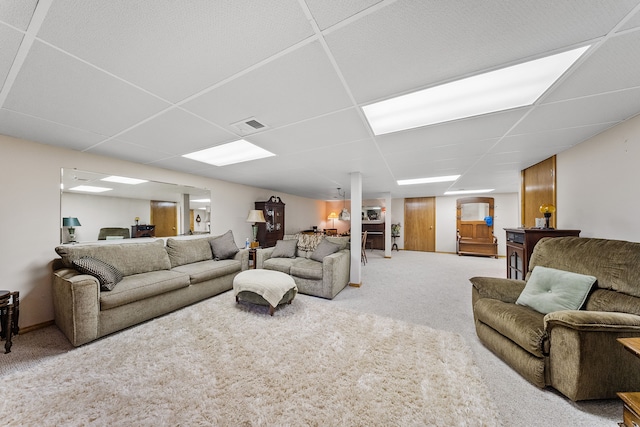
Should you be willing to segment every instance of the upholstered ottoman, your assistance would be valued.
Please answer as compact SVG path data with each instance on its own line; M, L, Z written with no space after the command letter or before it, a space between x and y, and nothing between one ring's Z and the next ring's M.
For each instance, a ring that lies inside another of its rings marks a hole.
M287 303L290 304L297 293L297 287L292 277L284 273L272 270L258 269L246 270L235 276L233 283L233 289L237 304L241 300L251 303L270 306L269 312L272 317L276 306Z

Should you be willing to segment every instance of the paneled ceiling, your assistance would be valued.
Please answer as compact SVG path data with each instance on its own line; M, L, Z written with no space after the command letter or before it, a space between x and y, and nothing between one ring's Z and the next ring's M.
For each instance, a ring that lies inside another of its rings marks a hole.
M3 0L0 4L0 132L4 135L316 199L335 199L337 186L349 191L351 172L362 173L364 198L377 198L388 192L394 197L439 196L447 190L494 188L496 192L518 192L521 170L575 145L635 115L640 112L640 0L540 0L446 0L349 1L305 0L257 1L253 0ZM585 55L532 106L374 137L360 107L372 102L586 45L592 45ZM240 139L245 139L276 154L271 158L218 167L183 158L183 154ZM461 174L456 182L398 187L396 179ZM253 117L267 127L248 136L232 124Z

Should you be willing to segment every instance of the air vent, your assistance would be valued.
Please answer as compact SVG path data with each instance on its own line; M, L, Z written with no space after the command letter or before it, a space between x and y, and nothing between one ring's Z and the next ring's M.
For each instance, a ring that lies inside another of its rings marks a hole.
M242 135L247 135L255 133L264 130L268 128L268 126L258 121L255 117L251 117L235 123L230 125L235 129Z

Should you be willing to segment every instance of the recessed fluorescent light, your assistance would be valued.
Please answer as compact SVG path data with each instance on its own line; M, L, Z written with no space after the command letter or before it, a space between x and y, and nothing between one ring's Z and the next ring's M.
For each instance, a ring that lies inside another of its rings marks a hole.
M191 200L191 202L195 202L206 203L210 202L210 199L193 199L195 200Z
M494 191L494 189L480 189L478 190L463 190L447 191L443 194L446 195L456 195L469 194L484 193L488 193Z
M147 182L149 181L145 180L139 179L117 176L110 176L108 177L100 179L103 181L114 182L125 184L136 185Z
M99 187L83 185L79 186L78 186L68 189L71 191L89 192L93 193L97 193L109 191L113 190L111 188Z
M402 180L398 180L397 183L399 185L408 185L423 184L432 183L445 182L454 181L458 179L461 175L452 175L450 176L431 177L425 178L410 179Z
M586 46L577 49L455 81L365 106L363 110L375 135L379 135L459 119L510 109L533 104L590 46Z
M245 140L239 140L234 142L229 143L213 147L199 151L183 155L183 157L217 166L223 166L243 162L274 156L274 154L255 145Z

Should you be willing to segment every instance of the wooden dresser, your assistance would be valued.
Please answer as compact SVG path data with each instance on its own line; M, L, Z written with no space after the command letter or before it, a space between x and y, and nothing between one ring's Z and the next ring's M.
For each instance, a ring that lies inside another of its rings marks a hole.
M266 221L265 223L258 223L258 229L257 238L261 247L265 248L275 246L277 241L283 239L285 226L285 205L279 197L272 195L268 201L263 201L255 202L255 210L262 210Z
M506 233L507 278L523 280L527 274L529 262L535 246L538 241L544 237L554 237L579 236L581 230L564 230L528 228L520 228L516 229L505 229Z
M131 238L150 237L155 237L155 225L135 225L131 227Z

